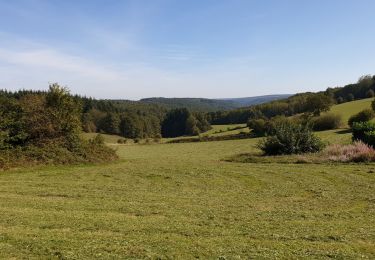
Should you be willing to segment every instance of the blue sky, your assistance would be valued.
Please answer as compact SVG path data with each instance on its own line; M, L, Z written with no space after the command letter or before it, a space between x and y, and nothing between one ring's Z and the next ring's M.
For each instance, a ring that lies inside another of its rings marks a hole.
M104 1L43 0L15 1L0 0L0 88L14 89L46 89L49 82L57 82L70 88L72 92L100 98L136 99L150 96L224 98L323 90L328 87L341 86L355 81L363 74L375 74L375 61L373 57L375 48L375 20L373 15L375 1L371 0L212 0L164 0Z

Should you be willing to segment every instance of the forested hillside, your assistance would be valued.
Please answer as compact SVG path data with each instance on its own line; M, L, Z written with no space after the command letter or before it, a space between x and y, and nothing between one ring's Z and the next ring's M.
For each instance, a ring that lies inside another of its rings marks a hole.
M355 100L374 97L375 85L375 76L367 75L359 78L357 83L347 85L343 87L329 88L325 91L314 93L310 92L297 94L284 99L261 104L245 108L241 108L229 111L210 112L208 118L212 124L229 124L246 123L249 119L260 118L270 118L281 115L290 116L302 113L309 112L315 113L321 110L323 111L331 105L336 103L339 104Z
M228 110L269 102L275 100L286 98L292 95L288 94L283 94L279 95L269 95L252 97L238 98L216 99L194 98L161 98L163 97L155 98L149 98L141 99L140 102L150 103L154 104L158 104L170 109L179 108L186 108L192 111L209 112Z
M243 107L260 104L276 100L284 99L289 97L293 95L290 94L279 94L275 95L271 95L257 96L252 97L236 98L229 98L221 99L219 100L231 101L235 103L239 107Z

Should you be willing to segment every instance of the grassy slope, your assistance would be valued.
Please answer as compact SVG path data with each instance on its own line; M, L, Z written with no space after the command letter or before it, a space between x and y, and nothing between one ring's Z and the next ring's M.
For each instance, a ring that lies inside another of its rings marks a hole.
M341 104L333 106L331 109L332 112L337 113L342 115L343 121L346 124L349 118L349 117L359 112L364 109L369 108L371 108L371 102L375 99L371 98L366 99L358 100Z
M151 258L168 256L172 258L216 258L220 256L231 258L329 258L375 258L375 197L375 165L347 165L247 164L223 162L221 158L254 150L256 139L230 141L175 144L119 146L120 163L98 166L52 167L4 172L0 173L0 258L47 258L51 257L84 258ZM350 135L331 132L319 133L326 139L339 138L344 140Z

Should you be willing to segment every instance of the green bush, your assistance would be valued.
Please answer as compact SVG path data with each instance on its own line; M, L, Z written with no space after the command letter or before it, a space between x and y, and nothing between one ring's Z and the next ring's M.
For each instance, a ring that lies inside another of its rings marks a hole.
M252 119L248 121L247 125L248 127L254 135L258 136L262 136L266 135L267 131L267 124L266 120L262 119Z
M260 118L256 119L250 119L247 124L247 126L253 131L250 133L254 134L259 137L261 136L272 135L274 134L276 126L285 122L289 122L296 121L291 119L284 116L276 116L269 119L264 119Z
M348 125L352 127L353 123L356 122L364 122L369 121L375 117L375 114L373 110L371 109L365 109L360 112L350 117L348 121Z
M98 135L92 140L86 141L81 138L81 103L71 96L68 90L56 84L51 84L48 92L40 95L34 94L24 95L18 98L12 98L0 97L0 167L5 168L15 166L37 164L60 164L94 162L108 161L117 158L115 151L105 146L103 137Z
M375 144L375 123L371 122L354 122L352 126L352 140L355 141L361 141L369 145L374 146Z
M318 131L328 130L335 129L339 128L342 124L342 119L341 115L332 113L327 113L317 117L313 118L312 120L313 130Z
M258 143L258 147L263 151L265 155L297 154L320 151L323 147L323 144L319 138L314 135L309 125L305 124L299 124L289 121L285 121L275 125L274 134L262 140Z

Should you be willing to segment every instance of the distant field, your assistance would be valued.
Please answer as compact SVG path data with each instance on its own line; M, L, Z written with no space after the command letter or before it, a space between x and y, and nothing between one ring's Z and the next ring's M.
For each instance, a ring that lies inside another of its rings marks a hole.
M213 125L211 130L201 134L204 135L215 136L226 135L237 134L241 132L249 132L249 130L246 126L246 124L235 124L231 125ZM118 139L122 139L125 138L117 135L101 134L107 144L117 144ZM98 134L96 133L84 133L83 132L82 137L87 140L93 138ZM191 136L187 136L185 137L167 138L163 138L162 142L167 142L176 139L191 138ZM132 144L134 142L130 139L128 139L128 144ZM238 127L241 129L237 129L233 130L232 129L236 128ZM145 140L141 141L143 143L144 141Z
M242 132L249 132L249 130L246 126L246 124L233 124L229 125L212 125L212 129L202 134L205 135L214 136L227 135L236 134Z
M104 165L92 166L46 167L0 172L0 259L64 259L123 258L230 259L299 259L304 258L375 259L375 164L321 164L233 163L222 161L226 157L244 153L255 152L258 139L174 144L117 146L120 162ZM324 140L336 140L342 142L350 141L350 134L336 131L319 132Z
M371 102L375 99L373 98L367 98L369 99L355 100L357 101L347 102L342 104L334 105L331 109L332 112L337 113L342 115L343 121L345 123L347 123L348 119L353 115L359 112L364 109L369 108L371 108Z
M99 135L103 136L105 143L114 144L112 143L117 143L118 139L123 139L123 137L117 135L101 134ZM83 133L82 136L86 140L94 138L98 133Z

